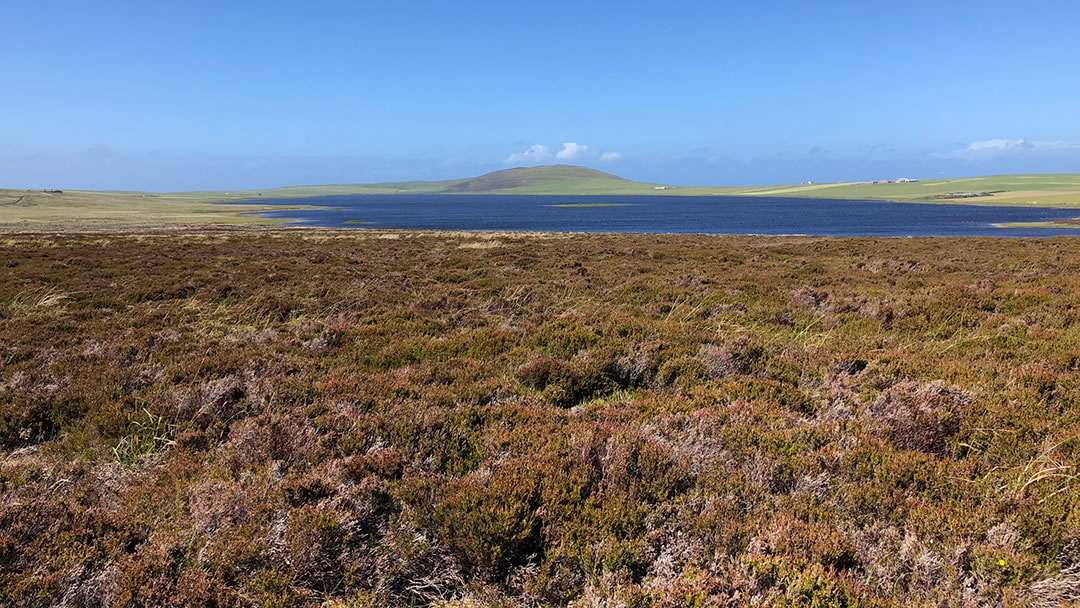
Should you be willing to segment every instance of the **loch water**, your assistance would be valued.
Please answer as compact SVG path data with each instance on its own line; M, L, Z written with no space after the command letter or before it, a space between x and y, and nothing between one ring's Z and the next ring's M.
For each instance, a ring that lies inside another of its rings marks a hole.
M1000 228L996 224L1016 222L1042 222L1080 217L1080 209L909 203L805 198L693 196L591 196L393 194L389 195L351 195L242 201L267 205L316 205L319 209L270 211L259 215L275 218L290 218L313 226L367 229L408 229L517 231L747 234L898 237L915 236L977 236L1042 237L1080 234L1080 229L1056 228Z

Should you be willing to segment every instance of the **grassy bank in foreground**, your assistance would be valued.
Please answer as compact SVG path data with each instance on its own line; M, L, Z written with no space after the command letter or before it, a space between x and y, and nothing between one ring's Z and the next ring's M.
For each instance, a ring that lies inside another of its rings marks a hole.
M466 606L1058 606L1080 593L1080 241L803 239L678 236L462 236L400 233L240 230L229 232L15 236L0 238L0 596L8 605L407 606L436 604Z
M217 223L222 224L274 224L282 221L261 218L243 213L269 209L257 202L261 200L316 196L407 193L557 195L609 195L746 196L808 197L990 205L1080 207L1080 175L1013 175L881 184L847 183L730 188L664 186L626 180L613 175L581 167L549 166L501 171L474 178L443 181L291 187L261 190L166 193L66 191L59 193L19 190L0 190L0 224L62 224L70 226L92 226L116 224L144 225ZM221 206L214 202L253 201L248 206ZM274 211L289 209L275 205Z

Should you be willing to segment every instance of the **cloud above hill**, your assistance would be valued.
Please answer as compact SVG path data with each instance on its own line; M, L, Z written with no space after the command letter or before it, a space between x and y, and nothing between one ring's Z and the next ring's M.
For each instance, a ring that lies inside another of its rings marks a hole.
M569 161L576 160L590 155L592 151L590 146L573 142L568 142L563 144L563 148L556 154L556 160Z
M504 161L508 164L522 164L529 165L542 164L554 160L560 162L567 162L595 160L611 162L622 159L622 154L614 151L602 151L592 146L575 142L565 142L559 150L553 153L546 145L536 144L523 151L510 154Z
M551 157L551 152L547 147L541 144L537 144L530 147L526 151L511 154L505 161L509 164L515 163L522 164L536 164L548 161Z

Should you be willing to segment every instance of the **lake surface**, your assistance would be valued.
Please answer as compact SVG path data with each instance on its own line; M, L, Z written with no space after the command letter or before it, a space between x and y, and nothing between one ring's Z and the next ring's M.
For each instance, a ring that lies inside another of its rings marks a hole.
M654 196L555 196L398 194L390 195L355 195L276 199L255 199L247 202L276 205L320 205L325 209L260 213L265 217L298 219L312 226L385 229L685 233L851 236L987 236L1032 237L1080 235L1080 230L1037 228L996 228L995 223L1048 221L1080 217L1080 209L1066 209L923 204L803 198Z

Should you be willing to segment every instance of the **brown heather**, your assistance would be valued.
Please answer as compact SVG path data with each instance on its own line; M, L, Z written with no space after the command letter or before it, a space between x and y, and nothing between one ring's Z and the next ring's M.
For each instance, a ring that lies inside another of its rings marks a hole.
M0 244L0 602L4 606L691 606L1030 606L1075 606L1080 593L1080 241L827 239L648 236L471 235L316 231L180 231L160 234L12 235Z

